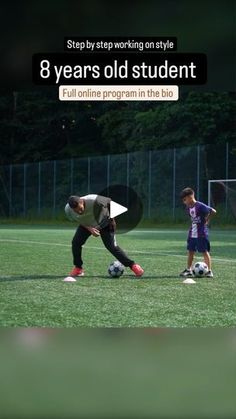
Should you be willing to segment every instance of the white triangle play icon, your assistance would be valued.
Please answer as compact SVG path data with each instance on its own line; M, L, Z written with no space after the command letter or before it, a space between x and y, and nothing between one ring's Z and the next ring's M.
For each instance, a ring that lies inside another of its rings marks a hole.
M113 218L114 218L118 216L127 211L129 210L125 207L119 204L114 201L111 200L110 205L110 217Z

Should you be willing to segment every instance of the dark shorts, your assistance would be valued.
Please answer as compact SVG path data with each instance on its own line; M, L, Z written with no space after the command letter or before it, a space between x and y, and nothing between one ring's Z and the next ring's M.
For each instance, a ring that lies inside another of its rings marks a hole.
M203 253L207 251L209 252L210 250L210 243L208 239L208 238L201 237L199 238L188 238L187 243L187 250L196 252L197 251L201 253Z

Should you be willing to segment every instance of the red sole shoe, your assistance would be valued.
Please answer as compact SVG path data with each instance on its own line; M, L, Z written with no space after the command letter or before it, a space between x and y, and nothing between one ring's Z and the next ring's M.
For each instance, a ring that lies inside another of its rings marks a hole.
M70 273L69 276L73 277L84 276L84 270L82 268L74 267Z
M133 264L131 268L132 271L134 272L135 276L140 277L144 274L144 271L141 266L137 264Z

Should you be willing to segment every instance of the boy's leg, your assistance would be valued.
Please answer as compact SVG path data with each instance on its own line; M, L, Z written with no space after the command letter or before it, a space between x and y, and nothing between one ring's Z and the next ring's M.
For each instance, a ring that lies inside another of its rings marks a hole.
M191 277L193 276L192 269L192 265L196 249L196 239L194 238L188 238L187 243L187 249L188 253L187 260L187 268L183 271L180 274L181 277Z
M82 255L82 247L83 245L91 234L87 229L80 225L77 229L75 234L72 240L72 248L73 260L75 267L80 268L82 268L83 263L81 255Z
M195 252L190 250L188 252L187 265L187 269L191 270L194 258Z
M196 248L196 239L194 238L188 238L187 243L187 249L188 253L187 260L187 268L183 271L180 274L181 277L191 277L193 276L192 269L192 265Z
M203 238L199 238L198 241L197 248L198 252L202 253L204 258L204 261L207 265L210 271L211 269L211 264L210 247L210 243L208 239L209 238L201 237Z
M207 251L203 253L204 261L207 265L210 271L211 271L211 257L209 252Z
M111 226L106 226L108 227L102 228L100 232L102 240L106 248L112 253L115 258L121 262L124 266L129 267L131 268L135 263L134 261L130 259L122 249L118 246L116 242L114 229L111 228Z
M183 270L180 274L180 277L193 277L192 269L192 265L194 257L195 252L193 251L188 251L187 262L187 268Z
M207 265L209 270L208 271L205 276L211 278L213 278L213 274L211 268L211 257L209 251L210 253L210 243L208 239L209 238L199 238L198 243L198 251L203 254L204 260L204 261Z

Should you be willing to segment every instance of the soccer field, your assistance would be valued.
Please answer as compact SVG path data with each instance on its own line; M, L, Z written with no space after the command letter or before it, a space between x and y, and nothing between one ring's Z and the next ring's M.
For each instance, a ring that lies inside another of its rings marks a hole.
M195 285L184 285L178 273L186 266L186 252L185 248L186 230L136 230L124 235L117 235L119 245L125 249L131 257L145 268L145 275L140 279L135 278L130 270L126 269L122 278L112 279L108 277L107 266L114 259L103 246L100 238L90 238L85 245L83 253L86 276L73 283L66 283L62 281L72 267L71 249L70 245L74 230L63 228L31 228L13 226L2 228L0 234L1 257L0 278L0 326L87 327L178 327L236 326L236 231L211 231L211 235L214 279L198 279Z

